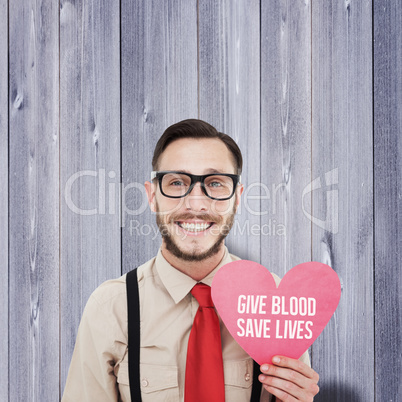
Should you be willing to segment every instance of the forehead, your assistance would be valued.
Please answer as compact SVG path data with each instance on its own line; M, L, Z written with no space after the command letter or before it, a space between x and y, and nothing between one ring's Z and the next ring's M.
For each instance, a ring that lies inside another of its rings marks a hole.
M233 155L226 146L220 139L203 138L201 139L186 138L177 140L169 144L160 157L158 163L158 170L173 170L186 171L195 174L205 174L214 171L225 173L235 173L235 167Z

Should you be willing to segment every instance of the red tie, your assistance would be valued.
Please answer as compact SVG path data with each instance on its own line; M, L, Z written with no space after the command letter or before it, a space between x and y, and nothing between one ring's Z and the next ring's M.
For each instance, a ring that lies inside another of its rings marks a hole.
M185 381L185 402L225 402L224 377L221 339L219 321L218 317L215 311L211 296L211 290L210 286L200 283L195 285L191 292L197 300L199 304L199 308L196 314L189 339L187 354Z

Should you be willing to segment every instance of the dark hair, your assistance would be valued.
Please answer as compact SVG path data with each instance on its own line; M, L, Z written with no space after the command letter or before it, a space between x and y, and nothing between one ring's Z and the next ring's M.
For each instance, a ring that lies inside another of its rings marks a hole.
M205 138L215 138L221 140L232 154L235 163L235 167L237 167L237 174L241 174L243 161L241 152L237 144L229 135L219 132L210 124L204 121L196 119L188 119L179 122L168 127L164 132L158 141L155 148L152 163L153 170L158 170L157 165L160 157L169 144L179 139L186 138L192 138L196 139Z

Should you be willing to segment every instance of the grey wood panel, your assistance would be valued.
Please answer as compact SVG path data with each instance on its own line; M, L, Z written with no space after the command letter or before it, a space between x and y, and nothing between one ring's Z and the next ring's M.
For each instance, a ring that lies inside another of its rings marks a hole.
M228 237L227 246L231 252L245 259L260 261L260 204L259 200L260 190L260 47L260 1L216 2L200 0L199 5L199 110L200 118L209 122L219 130L231 136L237 143L242 151L244 162L242 178L245 188L241 205L231 232Z
M59 101L58 86L59 74L58 51L58 6L54 1L9 2L9 103L10 112L9 129L9 163L10 173L9 200L9 350L10 354L9 369L9 399L13 401L53 401L59 399L59 165Z
M267 188L265 195L271 198L262 200L262 211L268 213L263 216L262 224L271 225L271 235L261 239L261 259L264 266L282 277L289 270L295 265L311 260L311 224L303 213L303 208L307 213L311 213L311 204L307 196L303 198L303 191L311 179L311 13L310 2L293 2L271 1L261 3L261 172L262 180Z
M119 216L120 140L120 76L119 21L120 15L119 0L104 2L101 7L97 1L83 2L62 1L60 5L60 122L61 156L60 166L61 244L60 256L61 260L61 352L61 388L63 391L82 311L89 296L98 285L106 280L120 275L121 251Z
M242 257L261 261L267 268L282 275L295 264L310 259L310 242L313 235L312 258L331 264L341 277L344 289L339 310L313 347L313 367L321 374L321 392L316 400L334 401L401 400L401 308L400 239L401 117L401 9L383 0L374 1L374 42L371 36L371 2L261 2L261 17L258 2L152 1L122 2L122 43L120 83L119 6L117 1L99 7L96 2L61 2L61 82L61 142L59 150L58 11L56 2L0 1L0 129L0 171L10 170L0 178L0 266L2 279L0 305L0 396L6 400L57 400L64 384L82 310L90 293L103 280L120 275L120 211L124 215L126 225L123 229L123 273L153 256L160 244L154 217L148 211L142 183L149 178L151 155L157 139L168 125L184 118L199 116L236 138L246 159L243 180L247 187L259 181L262 185L249 189L247 206L242 202L238 225L228 240L229 249ZM72 200L83 209L99 208L95 215L79 215L68 207L64 192L69 177L85 169L98 175L79 177L73 185ZM372 60L374 64L374 145L372 121ZM307 183L319 177L321 187L308 194ZM373 239L373 170L375 177L375 235ZM59 332L59 250L61 258L60 339ZM118 196L119 180L126 188L125 201ZM119 209L119 203L138 212L135 216ZM249 196L269 194L270 198L258 200ZM260 242L255 241L257 231L265 230ZM8 50L10 55L9 90L7 64ZM120 116L122 120L122 143L120 148ZM250 211L268 212L261 217ZM375 249L375 270L373 266L373 240ZM59 247L59 201L61 210ZM8 28L11 42L7 50Z
M161 242L154 215L150 213L143 183L150 180L152 154L157 141L168 126L183 119L197 117L197 1L133 1L123 0L121 25L122 41L122 185L124 189L122 199L123 208L122 215L123 272L127 272L156 255Z
M2 399L8 400L8 384L9 380L8 371L8 267L8 174L8 73L8 4L7 0L0 0L0 61L0 103L0 187L0 275L1 279L0 290L0 371L2 374L0 377L0 395Z
M312 81L313 117L312 144L313 149L312 176L316 188L312 190L313 214L313 259L329 264L339 275L342 285L342 294L339 306L333 318L313 346L313 366L321 374L320 385L321 390L316 400L328 402L335 401L374 401L374 378L373 280L373 209L372 74L372 1L358 2L312 2L312 54L313 66Z
M402 31L402 11L400 5L395 2L381 1L374 1L374 133L374 187L375 245L375 372L376 383L375 392L376 401L402 401L402 388L401 384L402 372L402 276L401 272L402 262L401 252L402 248L402 203L401 199L402 177L402 49L401 41Z

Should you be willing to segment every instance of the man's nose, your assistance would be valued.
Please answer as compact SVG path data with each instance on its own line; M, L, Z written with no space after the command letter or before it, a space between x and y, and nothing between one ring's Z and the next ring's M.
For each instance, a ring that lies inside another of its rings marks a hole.
M185 203L186 209L191 210L197 211L208 210L209 198L206 196L201 187L201 183L196 183L193 188L191 192L185 198Z

